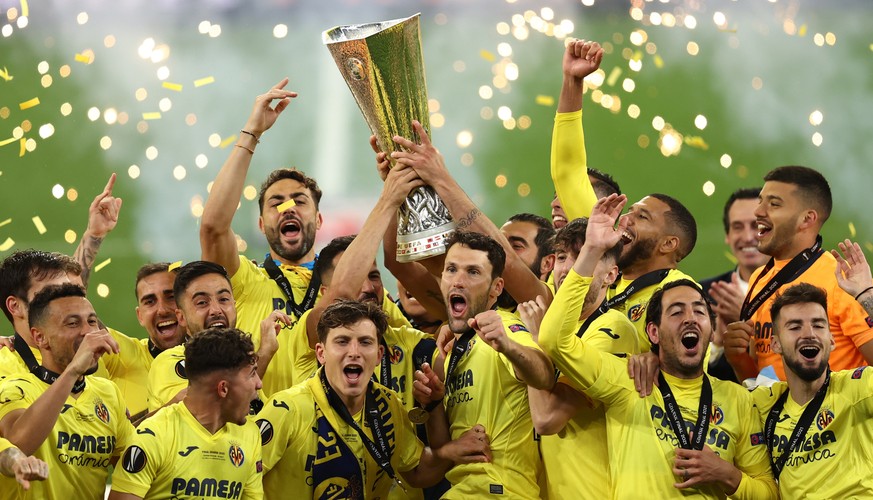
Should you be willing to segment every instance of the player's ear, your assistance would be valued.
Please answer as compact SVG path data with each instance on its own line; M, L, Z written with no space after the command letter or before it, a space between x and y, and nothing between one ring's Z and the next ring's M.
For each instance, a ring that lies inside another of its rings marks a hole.
M227 397L229 390L229 385L227 380L221 378L217 385L217 389L218 395L222 398Z

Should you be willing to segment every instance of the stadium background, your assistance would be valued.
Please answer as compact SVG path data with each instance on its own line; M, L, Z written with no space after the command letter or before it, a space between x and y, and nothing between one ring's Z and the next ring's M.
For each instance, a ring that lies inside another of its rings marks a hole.
M820 169L830 179L836 208L824 231L826 249L847 236L859 240L870 256L872 242L869 115L873 107L873 6L867 1L717 1L491 0L171 1L50 1L0 0L0 258L28 246L71 253L85 228L88 205L114 171L119 176L114 193L124 199L120 223L102 246L88 292L105 322L132 335L144 335L134 317L133 273L146 260L189 261L199 257L198 220L208 189L250 111L254 97L287 75L300 95L258 146L234 227L248 256L262 259L267 245L257 229L256 188L272 168L295 165L317 178L325 193L321 208L326 222L316 246L358 229L380 191L364 122L321 39L320 32L332 26L392 19L420 12L434 140L456 178L497 224L516 212L533 212L548 217L553 190L548 173L550 135L560 79L563 36L600 40L608 50L585 98L585 133L590 165L612 173L633 202L650 191L672 194L691 207L700 228L697 248L680 267L700 279L730 268L720 214L726 197L737 187L759 185L765 171L782 164L802 164ZM385 276L386 287L394 289L393 278Z

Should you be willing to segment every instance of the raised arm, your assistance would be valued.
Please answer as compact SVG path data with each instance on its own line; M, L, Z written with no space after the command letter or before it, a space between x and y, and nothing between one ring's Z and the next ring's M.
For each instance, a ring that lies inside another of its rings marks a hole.
M843 242L838 243L839 249L845 255L845 259L837 250L830 251L837 261L836 276L839 286L858 301L869 315L873 317L873 279L870 266L859 244L847 239Z
M112 173L103 191L95 197L89 208L88 217L88 223L73 257L82 267L81 279L83 287L87 288L91 271L100 247L106 235L115 228L123 199L112 196L112 192L116 179L116 174Z
M551 149L551 174L557 196L567 215L568 221L590 214L592 207L597 200L587 174L587 161L582 124L582 114L584 78L598 69L603 56L603 49L595 42L586 42L582 40L576 40L567 44L562 61L563 79L553 133Z
M244 188L245 180L256 147L262 134L272 126L297 93L284 90L289 78L285 78L265 93L257 97L252 111L236 143L218 174L205 204L200 229L201 259L221 264L232 277L240 267L235 236L231 228L231 223ZM279 101L272 107L273 100Z
M394 152L390 155L399 163L413 167L423 180L435 190L454 217L459 231L475 231L488 235L500 243L506 251L506 264L503 276L506 288L518 303L535 299L537 295L541 295L548 305L552 298L552 293L548 286L539 280L515 252L508 241L496 225L482 213L447 170L442 156L432 144L424 129L419 122L413 121L413 128L422 141L421 145L396 135L394 141L405 149L404 151Z

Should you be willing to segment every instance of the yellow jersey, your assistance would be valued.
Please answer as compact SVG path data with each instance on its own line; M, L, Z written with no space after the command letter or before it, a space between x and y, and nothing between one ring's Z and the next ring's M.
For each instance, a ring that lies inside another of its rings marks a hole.
M217 498L258 500L263 498L261 451L261 442L258 427L251 420L241 426L229 422L213 434L201 425L184 403L180 402L164 408L141 424L114 471L112 479L112 490L150 499L201 498Z
M541 436L540 445L548 494L548 498L557 500L566 498L591 499L609 498L612 491L609 478L609 459L607 446L606 415L604 407L595 401L581 407L558 434ZM610 310L593 321L581 338L575 336L584 321L562 323L561 327L572 331L563 332L560 338L581 343L602 352L616 354L636 354L640 352L637 332L626 316L616 310ZM571 269L572 280L568 275L549 309L557 307L556 313L578 318L583 302L579 301L576 308L568 307L568 297L585 298L589 289L591 278L582 278ZM557 381L579 390L568 377L561 375ZM580 398L588 398L579 393Z
M188 382L184 364L185 358L184 343L164 351L154 359L148 373L148 408L150 412L159 409L173 399L179 392L188 387Z
M263 392L267 397L298 384L311 377L319 367L314 350L310 347L308 339L307 319L312 310L307 310L292 327L281 329L277 337L279 346L269 364L262 380Z
M104 362L109 377L119 388L124 397L131 415L136 415L148 410L148 376L151 365L154 358L149 350L149 339L138 339L132 338L112 328L106 328L118 344L120 353L100 357Z
M30 371L18 353L6 348L0 348L0 382L12 375L20 375L29 373ZM105 364L104 355L98 361L98 369L92 376L104 378L110 378ZM42 360L41 352L36 347L29 347L36 361L41 364Z
M678 490L672 485L679 481L672 471L678 441L666 416L663 396L657 387L649 397L641 398L627 374L627 360L590 348L564 325L575 324L577 318L566 314L567 306L572 310L581 310L585 295L569 293L567 299L556 303L566 307L549 308L541 325L540 341L559 369L591 398L601 401L606 409L606 424L612 498L683 498L689 496L704 498L725 498L723 492L715 486ZM776 487L770 469L768 452L760 439L761 425L748 392L737 384L712 379L712 411L706 445L723 459L735 465L742 472L742 480L733 498L759 499L776 497ZM703 377L684 381L664 373L687 426L693 427L696 421ZM582 288L583 278L572 270L560 288Z
M873 389L873 370L864 367L832 373L829 387L821 406L805 436L799 450L791 451L779 478L779 489L782 499L806 498L813 499L862 498L870 496L873 486L870 470L873 465ZM789 394L775 427L778 443L773 450L774 458L786 452L791 435L808 403L800 406ZM752 393L763 426L776 400L788 389L787 383L781 382L769 387L757 387Z
M50 473L47 481L32 481L30 490L26 491L16 487L16 481L4 477L0 484L0 498L9 499L68 500L72 498L80 499L103 499L112 458L120 456L133 437L134 429L127 418L125 403L116 385L109 380L93 376L86 376L85 389L75 398L68 396L55 424L46 439L33 455L48 463ZM28 408L50 386L28 372L24 375L8 377L0 386L0 420L11 412Z
M493 494L506 495L510 497L536 498L540 495L537 480L540 464L527 395L527 386L516 378L514 367L510 361L476 336L472 336L464 355L458 361L454 372L446 382L445 406L449 421L452 439L456 439L477 424L483 425L490 440L493 460L489 463L455 465L445 477L453 485L443 498L467 500ZM524 324L516 316L498 310L508 336L519 344L539 350ZM447 355L446 369L450 359Z
M559 201L567 216L568 222L580 217L589 217L593 208L597 201L597 197L594 191L587 173L587 160L582 123L582 110L564 113L556 113L551 144L551 175Z
M319 377L313 377L303 383L275 394L256 417L263 445L265 499L286 499L290 493L299 498L349 498L349 480L342 475L342 469L358 467L363 479L364 492L360 499L385 499L394 483L379 467L365 448L357 432L347 424L329 405ZM414 427L396 394L380 384L374 383L377 404L383 409L382 419L386 422L385 433L392 453L391 464L396 473L412 470L418 465L424 446L416 435ZM353 417L372 440L372 432L363 418L363 410ZM316 468L323 468L321 473L314 474ZM326 477L316 484L318 476Z

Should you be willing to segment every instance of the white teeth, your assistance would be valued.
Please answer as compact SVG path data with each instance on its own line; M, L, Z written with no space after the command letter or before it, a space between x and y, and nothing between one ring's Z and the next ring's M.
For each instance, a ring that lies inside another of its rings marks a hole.
M694 338L698 338L698 336L696 333L692 332L686 332L683 336L682 338L690 338L688 337Z
M757 226L759 231L763 231L769 229L766 225L761 224L757 224L759 225Z
M159 322L157 325L157 327L161 328L177 324L177 322L173 320L171 321L167 321Z

